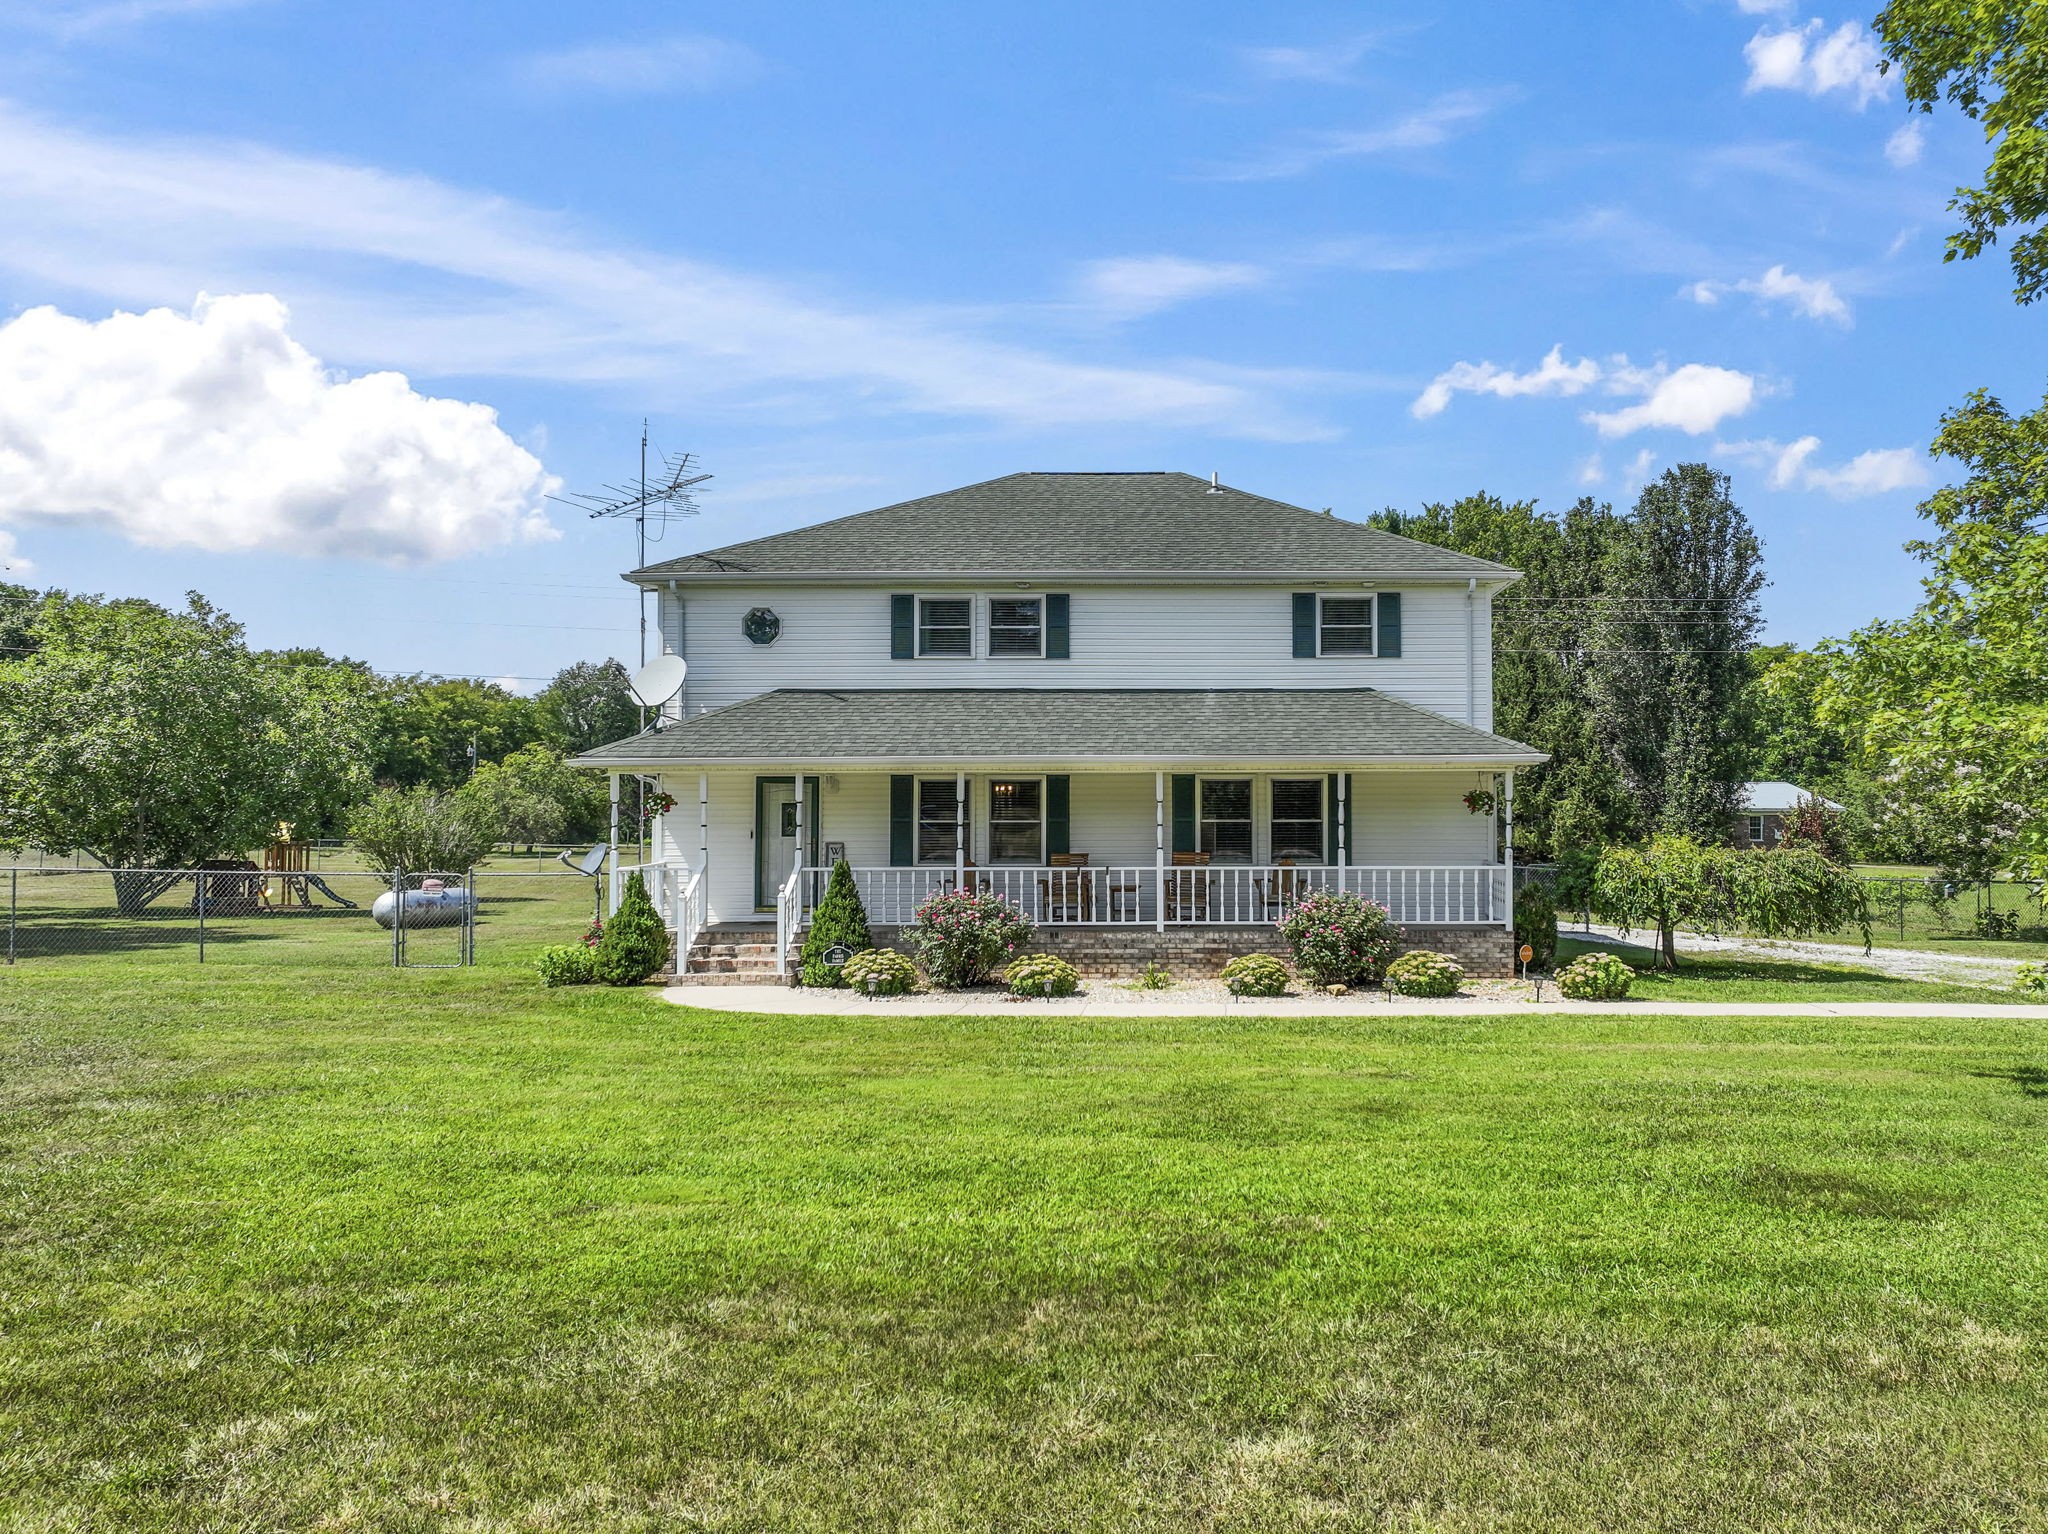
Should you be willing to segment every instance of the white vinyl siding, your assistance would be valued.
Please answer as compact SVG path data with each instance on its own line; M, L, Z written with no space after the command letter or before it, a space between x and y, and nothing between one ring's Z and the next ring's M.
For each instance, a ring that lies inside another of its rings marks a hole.
M1332 655L1307 668L1293 658L1289 586L1085 587L1072 590L1069 660L1025 656L954 658L930 667L889 662L889 587L783 586L692 587L683 595L688 607L689 711L694 714L778 688L977 686L1063 688L1278 688L1368 686L1462 722L1467 705L1466 592L1460 586L1403 586L1403 655L1398 658ZM1471 688L1478 727L1490 726L1489 604L1483 591L1474 604L1473 627L1479 641ZM739 629L747 609L768 606L782 619L782 635L771 648L750 645ZM962 590L919 593L986 605L990 597Z

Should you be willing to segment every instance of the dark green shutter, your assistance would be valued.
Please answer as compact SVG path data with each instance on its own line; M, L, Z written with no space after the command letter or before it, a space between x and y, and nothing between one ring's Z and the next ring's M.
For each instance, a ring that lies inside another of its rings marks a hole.
M890 775L890 866L911 866L915 861L915 778L910 775Z
M1381 658L1400 658L1402 653L1401 593L1397 592L1383 592L1378 594L1376 606L1378 627L1376 653Z
M1066 594L1048 594L1045 598L1045 654L1048 659L1070 659L1070 597Z
M1196 798L1196 781L1194 775L1174 775L1171 780L1171 851L1175 853L1191 853L1197 851Z
M1070 778L1066 775L1050 775L1045 779L1047 855L1064 854L1070 853Z
M908 594L897 594L891 596L891 659L915 658L915 597Z
M1293 627L1293 657L1298 658L1315 658L1317 654L1317 596L1312 593L1294 593L1292 599Z

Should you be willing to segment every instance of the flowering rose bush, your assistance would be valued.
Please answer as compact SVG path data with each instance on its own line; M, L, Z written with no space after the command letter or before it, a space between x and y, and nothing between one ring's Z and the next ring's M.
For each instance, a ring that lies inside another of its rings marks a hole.
M1379 984L1405 936L1385 907L1352 893L1317 891L1304 897L1278 927L1290 947L1298 973L1315 986Z
M997 968L1016 958L1035 932L1033 924L1017 905L992 892L949 890L929 897L917 908L914 923L903 931L935 987L957 989L984 983Z

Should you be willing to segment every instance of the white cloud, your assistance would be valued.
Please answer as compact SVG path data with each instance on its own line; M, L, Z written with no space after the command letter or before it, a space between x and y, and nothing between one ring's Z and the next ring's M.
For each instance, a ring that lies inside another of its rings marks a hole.
M1326 131L1310 134L1251 159L1207 172L1208 179L1243 181L1283 179L1303 175L1330 162L1440 146L1493 113L1509 96L1501 92L1459 91L1440 96L1428 106L1386 125L1367 129Z
M29 310L0 327L0 507L12 524L69 523L108 529L144 546L362 557L399 563L461 556L489 547L554 537L540 504L556 483L531 454L507 437L488 406L420 395L396 372L339 377L290 336L284 304L261 294L200 299L188 315L162 309L89 321L46 307Z
M1786 89L1817 97L1841 91L1852 96L1858 110L1887 94L1890 82L1879 70L1882 57L1865 23L1847 22L1823 36L1824 23L1816 18L1796 27L1759 30L1745 46L1744 56L1750 68L1745 90Z
M1349 83L1352 69L1378 42L1375 34L1363 34L1329 44L1307 47L1274 46L1239 49L1240 56L1253 73L1266 81L1335 84Z
M1925 127L1922 118L1914 117L1905 122L1888 137L1884 146L1885 157L1894 167L1905 168L1918 163L1924 151L1925 139Z
M1411 414L1420 419L1439 415L1447 408L1456 392L1481 393L1506 398L1536 395L1575 395L1596 383L1602 375L1600 364L1585 356L1572 364L1563 361L1561 344L1553 346L1535 369L1519 374L1488 361L1458 363L1436 376L1410 406Z
M34 572L35 563L19 552L15 534L0 528L0 576L19 581Z
M1588 412L1583 418L1604 437L1621 437L1646 428L1676 429L1695 436L1714 429L1723 419L1746 412L1757 398L1757 383L1750 374L1691 362L1669 372L1628 369L1618 376L1627 386L1618 392L1647 391L1647 397L1637 404L1612 412Z
M1639 488L1647 482L1655 465L1657 456L1652 448L1645 447L1638 452L1619 473L1620 491L1624 494Z
M1169 255L1105 259L1090 263L1080 270L1078 288L1085 301L1119 318L1133 318L1155 313L1188 301L1255 286L1265 282L1269 274L1259 266L1244 263L1203 261Z
M1931 480L1922 454L1910 447L1865 451L1842 465L1827 467L1811 462L1822 445L1818 436L1806 435L1788 444L1769 438L1715 444L1716 454L1766 467L1770 488L1818 490L1840 500L1857 499L1926 485Z
M1728 283L1704 280L1693 283L1681 290L1682 294L1703 305L1715 305L1723 294L1731 291L1754 295L1763 306L1782 301L1807 318L1832 321L1846 327L1853 323L1852 311L1827 278L1809 279L1790 272L1781 264L1773 266L1757 278Z
M622 95L645 95L673 91L708 91L747 83L760 74L760 60L742 44L709 36L679 35L645 41L592 44L556 52L527 55L513 65L516 78L541 90Z
M1026 427L1161 424L1208 427L1234 436L1303 441L1331 434L1275 398L1278 391L1327 387L1329 382L1192 361L1150 367L1074 360L975 333L960 316L922 308L817 299L787 283L680 256L603 243L563 217L421 177L244 146L173 139L104 137L47 125L0 102L0 268L130 305L156 305L208 287L289 292L299 337L328 356L431 375L496 375L631 386L636 407L683 411L773 405L784 416L907 411Z
M1676 428L1695 435L1710 430L1724 418L1746 411L1760 392L1755 379L1746 373L1695 363L1672 370L1661 363L1648 368L1632 364L1625 354L1613 356L1604 364L1583 356L1575 363L1564 362L1561 346L1553 346L1536 368L1521 374L1489 362L1460 362L1436 376L1409 407L1412 415L1421 420L1441 414L1457 393L1483 393L1505 398L1542 395L1573 396L1597 385L1610 395L1643 397L1638 404L1613 412L1588 412L1583 418L1606 437L1619 437L1650 427Z
M1576 479L1581 486L1590 488L1601 484L1606 476L1602 455L1597 449L1578 463L1576 470Z
M69 40L138 25L164 17L240 9L264 0L0 0L0 24L17 26Z

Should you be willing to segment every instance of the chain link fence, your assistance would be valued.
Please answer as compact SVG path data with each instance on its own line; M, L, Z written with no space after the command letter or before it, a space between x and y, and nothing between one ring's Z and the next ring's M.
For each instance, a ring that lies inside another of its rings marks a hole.
M24 866L0 868L0 900L5 902L5 962L13 966L65 959L345 968L525 965L542 945L576 942L588 931L596 913L600 882L561 867L542 867L521 857L458 872L412 874L347 867L339 856L328 866L281 872L235 867L165 870Z

